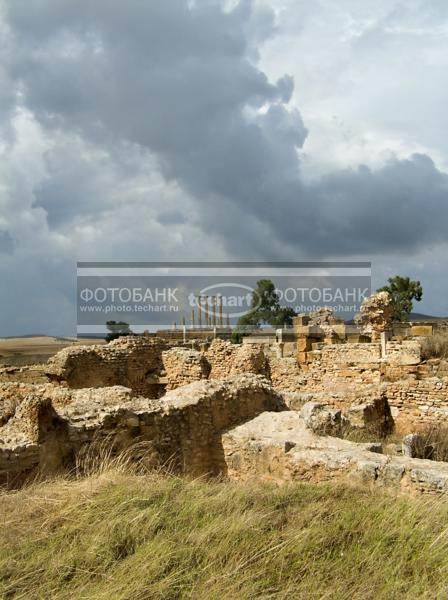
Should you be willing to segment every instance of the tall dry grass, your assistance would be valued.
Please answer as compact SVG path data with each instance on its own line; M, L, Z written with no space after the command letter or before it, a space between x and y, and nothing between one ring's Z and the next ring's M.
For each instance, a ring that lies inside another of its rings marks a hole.
M434 358L448 359L448 333L440 333L429 337L425 337L421 339L422 353L422 358L426 360Z
M436 461L448 461L448 425L439 424L437 425L430 425L418 431L418 433L412 443L413 449L413 455L417 458L428 459Z
M448 505L444 499L412 499L371 492L366 489L305 484L240 486L223 482L194 481L147 471L125 455L106 458L96 468L88 459L76 477L32 484L21 491L4 492L0 498L0 597L7 599L46 599L169 600L190 598L195 600L312 599L319 598L377 600L395 598L444 598L448 591Z

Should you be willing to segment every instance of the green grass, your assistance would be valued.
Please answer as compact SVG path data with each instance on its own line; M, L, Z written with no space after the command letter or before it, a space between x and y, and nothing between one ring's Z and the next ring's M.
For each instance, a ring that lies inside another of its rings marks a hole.
M0 598L46 599L169 600L189 598L202 600L303 599L430 599L448 597L448 501L397 497L355 488L298 484L276 487L268 485L240 486L229 483L193 481L162 475L137 475L115 470L73 481L65 480L36 484L16 492L5 492L0 497Z

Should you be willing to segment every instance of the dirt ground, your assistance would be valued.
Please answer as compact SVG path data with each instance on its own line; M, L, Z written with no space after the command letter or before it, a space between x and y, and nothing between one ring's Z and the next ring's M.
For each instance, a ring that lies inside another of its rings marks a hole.
M76 345L88 345L105 343L104 340L95 338L91 339L80 339L68 337L32 336L34 337L0 338L0 366L19 366L32 364L45 363L48 358L67 346Z

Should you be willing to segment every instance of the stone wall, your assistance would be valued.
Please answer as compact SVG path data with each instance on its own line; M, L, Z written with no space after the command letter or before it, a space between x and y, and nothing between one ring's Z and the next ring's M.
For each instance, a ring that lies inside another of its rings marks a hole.
M0 431L0 483L12 484L38 471L48 474L73 466L77 457L84 455L90 449L101 454L97 448L106 448L109 455L132 446L137 442L146 443L145 460L152 466L163 466L194 475L217 474L225 468L220 435L224 430L246 421L266 410L273 411L286 409L283 399L262 377L253 375L239 375L224 381L200 381L170 392L162 399L149 399L135 396L132 390L120 386L74 390L57 386L36 386L32 393L28 393Z
M375 343L319 344L317 348L307 354L310 358L309 364L302 366L302 375L301 389L307 389L311 391L320 391L328 389L339 391L349 387L378 385L385 381L395 381L427 376L431 373L420 362L420 343L410 340L402 342L391 341L386 344L386 358L381 358L381 344Z
M302 389L312 391L323 391L327 390L342 391L349 387L379 384L381 380L381 350L379 344L353 343L355 344L336 344L326 345L308 354L313 357L311 363L303 368L303 380Z
M259 345L249 344L236 345L226 341L216 339L211 344L205 355L211 367L210 375L210 379L218 379L225 378L231 375L246 373L252 373L266 375L268 374L268 364L263 350Z
M207 379L210 373L211 367L204 354L198 351L181 348L173 348L162 353L162 359L166 380L166 389L171 390L202 379Z
M288 357L284 358L275 358L269 357L269 373L272 384L275 389L282 391L298 392L304 384L304 374L296 359Z
M163 340L141 336L129 336L119 338L106 345L70 347L61 351L49 360L46 367L46 374L51 380L61 382L73 389L119 385L124 385L131 388L137 393L150 397L159 397L165 390L159 386L159 378L163 368L161 352L169 347Z
M403 432L416 431L426 425L433 425L448 424L448 377L442 378L431 378L419 380L410 380L388 383L385 394L391 410L397 430Z
M340 365L373 364L377 364L381 358L381 348L380 344L374 343L349 343L345 344L332 344L324 345L320 351L320 363L325 367L335 367Z
M421 346L419 342L411 340L405 340L401 342L397 341L388 341L386 345L386 357L388 365L418 365L421 361Z

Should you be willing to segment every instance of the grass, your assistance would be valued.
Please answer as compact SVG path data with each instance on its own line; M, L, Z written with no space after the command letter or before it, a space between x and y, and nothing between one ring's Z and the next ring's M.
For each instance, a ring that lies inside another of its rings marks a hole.
M441 424L436 425L430 425L418 431L416 438L413 443L413 457L430 459L436 461L448 461L448 426Z
M350 425L347 425L342 427L338 437L356 443L367 443L380 442L384 446L388 444L397 444L401 445L402 439L402 435L393 431L391 432L387 432L380 426L373 425L365 427L354 427Z
M426 360L434 358L448 359L448 333L439 333L432 336L422 338L421 342L422 348L421 352L422 356L422 359Z
M138 475L116 468L75 480L63 479L45 483L37 483L19 491L2 493L0 500L0 598L44 599L171 600L188 598L201 600L304 599L387 599L444 598L448 596L448 503L444 500L402 498L355 488L306 484L241 486L232 483L195 481L157 474Z

